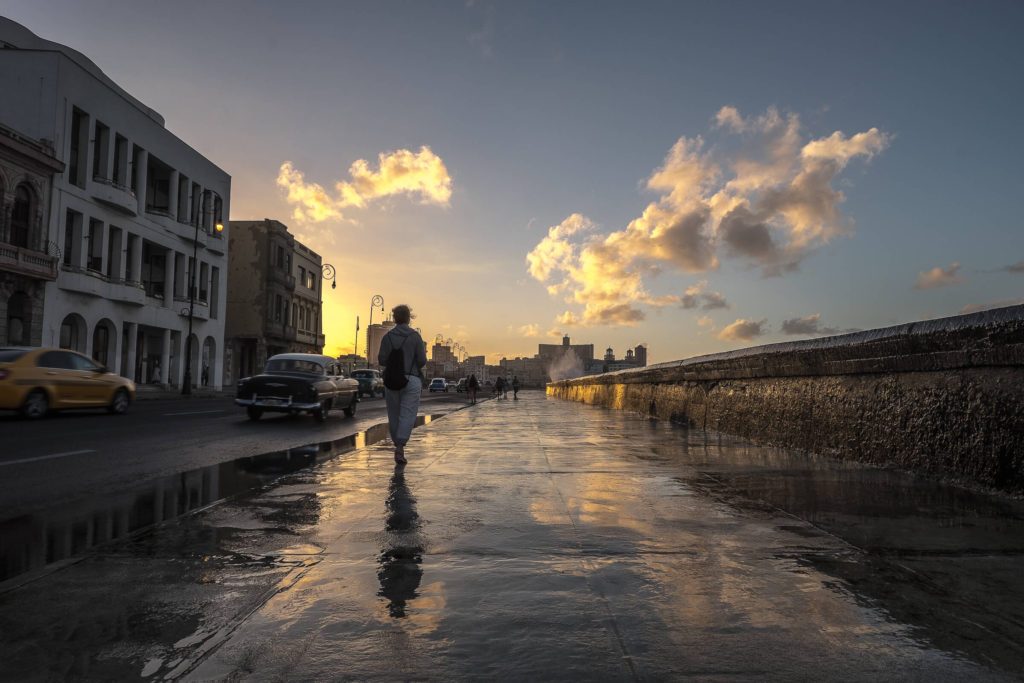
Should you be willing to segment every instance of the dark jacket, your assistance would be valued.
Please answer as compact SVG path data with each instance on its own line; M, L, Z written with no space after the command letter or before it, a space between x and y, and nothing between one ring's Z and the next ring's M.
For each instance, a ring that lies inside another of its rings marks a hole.
M401 348L403 354L405 372L419 377L423 380L422 369L427 361L424 345L420 334L406 324L399 324L386 334L382 340L378 357L378 361L381 366L385 366L392 349Z

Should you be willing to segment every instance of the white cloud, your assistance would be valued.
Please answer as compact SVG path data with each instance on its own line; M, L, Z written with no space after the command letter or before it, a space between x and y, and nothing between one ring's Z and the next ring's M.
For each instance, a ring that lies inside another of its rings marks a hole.
M731 156L706 150L702 137L680 137L647 179L645 187L659 196L623 228L603 235L595 233L593 222L577 213L552 228L527 256L528 271L553 294L584 308L562 314L567 324L634 324L643 318L642 306L681 304L685 308L695 307L695 296L651 296L643 280L667 268L688 273L702 273L718 268L720 255L739 258L762 270L764 276L778 276L798 269L802 260L829 241L852 230L852 222L838 210L845 197L832 183L854 158L870 159L890 144L891 137L875 128L849 136L838 131L816 140L805 134L797 114L782 114L772 107L759 116L746 118L734 107L724 107L716 114L714 129L724 135L742 135L746 143L741 153ZM709 293L702 305L727 308L728 303L719 293Z
M937 266L927 271L919 272L914 288L922 290L954 285L962 283L964 280L959 275L960 263L954 262L945 268Z

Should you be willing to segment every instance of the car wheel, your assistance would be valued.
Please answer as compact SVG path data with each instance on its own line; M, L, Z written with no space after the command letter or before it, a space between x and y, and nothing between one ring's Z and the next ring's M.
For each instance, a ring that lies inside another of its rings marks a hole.
M257 421L261 418L263 412L262 408L254 406L248 406L247 409L247 414L250 420Z
M124 414L128 409L130 402L128 391L122 388L116 391L110 404L108 407L108 412L119 415Z
M354 396L352 400L348 407L344 408L344 414L348 417L352 417L355 415L357 407L357 400Z
M328 415L330 408L330 401L325 400L320 403L320 407L312 412L313 416L316 421L321 423L325 421Z
M36 389L29 393L21 407L20 411L22 416L29 419L36 419L44 417L49 412L48 398L46 392L40 389Z

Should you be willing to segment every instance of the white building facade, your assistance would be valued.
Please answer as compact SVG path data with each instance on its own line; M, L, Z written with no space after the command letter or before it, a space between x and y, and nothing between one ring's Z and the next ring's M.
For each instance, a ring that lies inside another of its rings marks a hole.
M49 214L49 237L61 255L56 280L46 284L41 344L79 350L136 382L182 386L190 313L192 321L191 384L221 387L223 370L230 176L165 128L163 118L120 88L84 56L67 47L37 37L21 25L0 17L0 92L16 95L0 98L0 123L51 146L65 170L54 177ZM190 308L190 282L195 280L195 306Z

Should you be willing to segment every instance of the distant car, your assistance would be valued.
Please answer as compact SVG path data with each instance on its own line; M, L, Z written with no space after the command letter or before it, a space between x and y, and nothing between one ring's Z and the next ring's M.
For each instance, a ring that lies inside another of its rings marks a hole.
M448 390L447 384L445 378L433 378L429 385L429 392L434 393L432 392L438 391L447 392Z
M357 380L359 384L358 392L360 397L366 395L373 397L377 395L383 396L385 392L382 376L380 370L370 369L359 369L351 372L350 377Z
M468 379L466 378L460 378L456 384L455 387L457 393L462 393L467 391Z
M107 368L84 355L70 350L51 348L5 347L0 349L0 410L17 410L26 418L34 419L43 417L52 410L104 407L112 414L124 414L135 397L136 389L133 381L112 372Z
M457 391L457 382L454 380L446 380L446 389L456 389Z
M332 357L315 354L289 353L272 356L267 362L263 374L241 379L238 381L235 404L246 408L250 420L259 420L265 411L290 413L309 412L319 422L324 422L331 409L342 409L348 417L354 416L358 401L359 381L344 377L337 361Z

